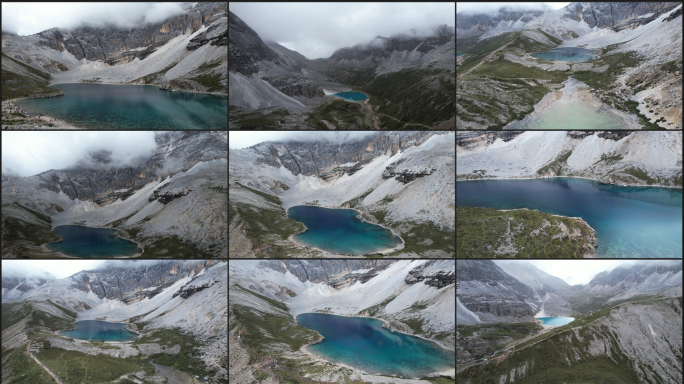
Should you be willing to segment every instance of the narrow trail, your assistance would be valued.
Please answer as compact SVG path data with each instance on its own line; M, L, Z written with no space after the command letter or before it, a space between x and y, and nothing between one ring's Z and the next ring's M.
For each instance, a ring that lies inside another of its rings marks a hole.
M59 384L63 384L54 373L39 361L30 351L30 344L31 346L30 340L27 347L27 352L32 359L38 364L51 376L52 376L55 381Z
M457 79L466 75L477 68L489 58L493 56L494 54L500 50L505 48L512 43L508 43L497 49L485 57L482 61L472 68L468 70L460 75L457 76Z

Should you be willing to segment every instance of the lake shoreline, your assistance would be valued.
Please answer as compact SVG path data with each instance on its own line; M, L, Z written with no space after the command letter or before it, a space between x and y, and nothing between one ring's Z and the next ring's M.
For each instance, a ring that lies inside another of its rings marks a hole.
M53 83L49 84L49 86L65 84L88 84L111 85L121 85L142 86L146 86L155 87L160 90L161 85L147 84L132 84L119 82L109 83L100 83L102 82L95 83L81 82L71 83L65 82L67 83ZM205 94L217 96L222 97L227 97L227 95L217 92L213 92L191 91L185 90L181 91L175 90L170 90L168 91L177 92L193 93L200 94Z
M400 239L402 243L394 247L385 249L371 253L367 253L360 255L353 255L333 253L310 245L308 245L294 239L294 236L306 232L308 229L304 223L300 223L306 228L302 231L291 235L287 238L296 244L330 254L332 256L344 256L355 257L378 254L379 253L384 255L393 253L393 252L401 250L405 247L405 242L401 236L396 233L394 229L386 227L384 225L363 220L362 215L366 215L366 213L353 208L332 207L319 205L308 205L304 204L299 206L313 206L331 209L349 209L357 212L360 214L355 217L366 223L379 226L389 230L392 234ZM288 210L296 206L292 206L285 211L289 219Z
M2 124L2 129L11 128L15 130L19 130L46 129L51 130L70 129L81 130L86 128L74 126L73 124L45 115L40 114L41 118L39 119L32 117L27 118L27 121L35 122L37 125L25 127L25 124L15 125L8 125ZM15 105L21 106L16 103L17 101L30 99L34 99L37 97L22 97L3 101L2 104L3 109L9 106L9 104L14 102ZM47 126L42 124L52 124L54 127ZM55 97L55 96L40 97L45 98Z
M139 243L135 241L123 237L118 234L121 229L117 229L111 236L117 237L123 240L129 241L135 244L140 251L132 255L116 256L108 257L111 258L136 258L142 256L144 253L144 247ZM42 244L41 248L48 251L56 253L58 256L70 258L82 259L86 257L84 257L67 255L61 252L46 247L50 244L55 244L60 243L64 241L59 235L55 234L52 230L59 226L52 227L51 232L56 235L62 239L60 241ZM92 227L84 225L76 224L66 224L69 225L74 225L81 226L89 228L106 229L114 229L116 228L96 227Z
M455 180L458 181L466 181L489 180L532 180L539 179L562 178L568 178L581 179L599 182L599 180L594 179L585 177L573 176L554 176L550 177L524 176L519 177L486 177L474 179L467 179ZM674 186L650 185L626 184L607 184L615 187L642 187L659 188L678 189L682 190L682 187Z

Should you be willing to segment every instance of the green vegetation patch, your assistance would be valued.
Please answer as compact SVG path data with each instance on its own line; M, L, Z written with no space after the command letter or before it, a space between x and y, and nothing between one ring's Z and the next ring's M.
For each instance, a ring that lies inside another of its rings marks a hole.
M71 311L51 301L48 301L49 303L63 311L66 315L75 319L77 317L77 313L73 311Z
M455 379L449 376L437 376L435 377L424 377L419 380L422 380L427 381L433 384L455 384Z
M253 111L248 111L240 107L231 105L229 108L229 122L231 127L246 129L253 129L271 127L277 127L281 122L285 122L287 116L291 116L291 114L286 108L278 107L272 107L260 109Z
M52 331L57 331L62 330L69 327L75 318L75 316L68 320L60 317L52 316L51 314L37 310L34 310L32 314L32 326L36 327L39 326L46 328Z
M332 102L320 105L312 109L306 120L314 129L330 129L323 123L323 119L337 128L358 128L362 123L365 116L365 107L360 103L351 102L336 98Z
M491 341L507 337L509 337L515 340L521 339L543 328L535 322L525 322L523 323L491 323L476 325L458 325L457 329L459 340L471 337L476 337L484 340Z
M380 312L392 301L396 298L396 295L395 295L388 298L382 302L375 305L369 307L358 312L360 316L363 312L364 316L368 316L372 317L379 313Z
M237 284L235 284L236 287L241 290L245 292L253 295L257 297L286 312L290 312L287 306L283 303L269 298L262 295L256 293L250 290L246 289L241 286Z
M139 357L117 358L106 355L91 355L75 351L66 350L57 348L52 348L49 342L44 344L44 349L35 356L59 377L62 382L67 383L91 383L95 384L104 383L109 383L123 375L143 370L149 375L153 375L155 371L153 366L144 358Z
M349 200L340 205L342 206L346 206L352 208L354 207L364 199L373 191L372 187L365 192L357 197Z
M277 205L281 205L281 202L278 196L271 195L257 190L246 186L239 183L234 183L238 186L251 192L260 196L273 203Z
M26 352L27 343L22 346L8 350L2 349L2 384L31 384L54 383L54 379L42 368L31 359ZM4 312L5 304L3 304L3 330L4 328Z
M552 162L551 162L538 170L537 174L541 175L545 174L549 171L553 171L557 175L562 175L562 171L563 165L567 165L567 159L571 156L572 152L571 150L558 155Z
M470 38L461 38L457 39L457 44L461 53L467 54L469 57L462 62L462 65L457 68L457 74L463 73L472 68L479 63L492 52L514 40L520 36L520 32L511 32L478 41L479 36Z
M208 88L206 91L209 92L220 92L224 91L227 92L226 86L222 85L221 81L224 77L219 73L214 74L205 74L201 75L191 78L191 79L204 86Z
M579 222L567 217L560 217L532 210L514 210L504 212L486 208L468 207L456 207L456 254L458 258L526 257L540 257L563 258L582 257L583 251L583 236L572 238L562 234L560 227L561 222L572 233L577 230L589 233L589 228Z
M160 236L136 238L137 234L140 230L138 227L133 229L127 229L127 231L135 241L143 245L145 257L161 257L165 258L172 257L195 258L210 258L214 257L212 254L199 248L190 242L184 241L176 235L168 236Z
M553 83L561 83L569 78L565 73L558 71L547 71L534 67L527 67L520 64L507 61L489 61L491 62L486 62L481 65L471 73L475 75L492 77L498 79L516 79L520 78L531 79L542 79L549 80Z
M404 241L405 248L392 254L398 254L408 252L412 252L422 256L428 251L433 250L437 250L444 251L453 255L454 250L453 245L455 241L455 234L453 230L443 229L430 222L421 222L409 221L403 223L412 227L409 230L402 233L401 236Z
M32 305L22 302L17 303L2 303L2 331L9 327L17 323L30 315L32 311Z
M236 321L240 323L244 330L242 337L245 344L262 357L272 357L282 351L280 347L284 344L291 352L298 351L303 345L318 339L319 335L317 332L298 325L294 319L288 314L284 316L280 316L269 313L263 313L256 309L235 304L231 306Z
M653 178L649 177L647 172L640 168L637 168L631 167L621 171L623 172L631 175L641 180L646 181L648 185L652 185L655 181Z
M617 154L614 152L609 153L611 154L603 154L602 153L601 158L598 162L602 161L608 164L613 164L617 162L618 161L623 160L623 156L621 154Z
M155 363L172 367L192 375L199 375L203 376L207 374L207 367L201 359L199 355L201 353L199 349L200 345L192 335L182 333L178 328L167 328L169 329L158 330L146 335L132 344L135 345L150 343L154 343L171 348L176 345L180 345L180 352L176 355L162 353L149 356Z
M3 236L2 249L3 255L11 254L16 257L34 257L47 256L44 251L38 248L43 244L61 241L61 238L52 232L51 221L50 217L39 213L14 202L13 207L18 207L33 215L40 225L26 222L22 220L3 213L2 218L2 226Z

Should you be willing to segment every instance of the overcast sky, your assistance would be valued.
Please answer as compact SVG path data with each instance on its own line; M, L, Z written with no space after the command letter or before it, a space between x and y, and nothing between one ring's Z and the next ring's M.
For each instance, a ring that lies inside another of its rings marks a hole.
M106 23L115 25L120 28L130 28L140 26L146 23L156 23L183 12L179 3L162 3L140 2L118 3L63 3L59 2L41 3L10 3L2 2L2 30L7 31L20 35L31 35L55 27L63 29L68 29L80 26L84 21L93 26L102 26Z
M367 44L377 36L389 37L401 33L408 33L413 28L421 35L427 33L440 24L455 27L455 6L453 2L439 3L347 3L343 2L333 3L237 3L229 2L229 10L241 19L257 33L265 41L271 40L299 53L309 59L328 58L338 49L359 44Z
M375 134L375 132L361 131L320 132L312 131L299 132L279 131L229 131L229 148L234 149L239 149L246 148L265 141L324 141L341 143L344 142L356 141Z
M137 165L140 161L147 160L153 153L156 147L153 131L47 131L43 132L31 131L2 131L2 174L6 176L12 175L31 176L52 169L64 169L74 165L87 156L89 152L104 150L111 151L111 162L108 166L118 168Z
M46 272L57 278L65 278L83 270L93 270L102 264L107 260L2 260L2 277L44 277Z
M496 11L505 6L510 8L538 10L541 9L560 9L572 3L570 2L518 2L514 3L500 2L483 3L477 2L456 2L456 12L469 12L486 13Z
M571 285L582 284L588 284L596 274L605 271L610 271L619 265L626 265L635 264L644 261L638 260L604 260L582 259L580 260L527 260L519 262L529 262L539 269L553 276L560 278ZM496 263L517 262L513 260L493 260ZM645 261L654 263L659 262L658 261Z

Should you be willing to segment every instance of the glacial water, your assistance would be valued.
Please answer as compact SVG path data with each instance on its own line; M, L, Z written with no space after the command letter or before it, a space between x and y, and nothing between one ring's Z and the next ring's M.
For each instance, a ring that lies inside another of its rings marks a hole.
M461 56L465 54L457 53L456 52L456 56Z
M626 187L602 185L590 180L557 177L552 178L521 180L488 180L458 181L456 191L456 206L469 206L496 209L516 209L525 208L538 210L545 213L576 217L582 217L597 233L598 246L595 257L622 258L682 258L682 190L652 187Z
M75 225L56 226L52 232L61 237L62 241L57 243L49 244L46 247L70 256L90 258L125 256L132 256L143 251L136 243L114 236L116 229L102 228L97 228Z
M343 93L338 93L330 95L330 96L342 98L346 100L353 101L361 101L366 99L369 97L365 94L360 92L341 92Z
M299 325L317 331L324 337L323 341L308 347L311 352L333 362L345 364L372 374L391 375L397 375L409 378L423 377L431 373L454 369L455 353L441 347L433 342L412 336L383 329L381 320L366 318L336 316L327 314L308 313L298 315L296 319Z
M71 330L61 331L60 333L67 337L84 340L105 342L112 341L122 342L135 340L137 334L123 328L128 324L120 323L115 323L93 320L86 320L84 321L79 321L74 323L75 329Z
M526 116L523 120L514 122L506 126L505 129L518 130L619 130L626 128L626 123L620 118L607 110L594 108L589 104L577 99L565 100L561 99L554 102L545 108L535 116Z
M383 227L365 222L357 218L358 212L353 210L345 209L332 209L313 206L296 206L288 209L288 217L302 223L307 227L306 231L293 237L298 241L307 245L335 253L358 256L373 253L397 246L402 243L401 239L391 233L391 231Z
M565 47L563 48L557 48L545 53L534 53L530 56L541 59L557 61L582 62L592 60L596 57L592 53L595 51L582 48L570 47Z
M101 84L57 84L50 87L63 90L64 96L48 98L22 100L17 102L32 115L44 114L70 123L78 127L98 129L133 129L164 130L173 129L192 130L227 129L227 98L211 95L161 90L156 86L112 85Z
M567 317L540 317L539 320L542 321L542 324L548 326L561 326L569 323L575 320L573 319L575 318Z

